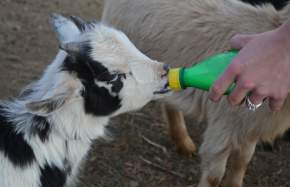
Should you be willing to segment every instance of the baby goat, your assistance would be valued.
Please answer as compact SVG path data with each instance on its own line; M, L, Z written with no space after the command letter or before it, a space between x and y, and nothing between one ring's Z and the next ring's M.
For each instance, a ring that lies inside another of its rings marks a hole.
M104 135L105 127L108 123L110 118L119 114L141 108L150 101L161 97L168 91L166 87L166 79L167 67L162 64L150 59L138 51L135 47L123 33L112 28L93 22L87 23L76 17L67 18L54 14L51 18L51 22L57 34L61 48L55 59L45 72L41 79L27 87L18 99L0 103L0 187L54 187L71 186L75 183L75 179L82 162L88 151L93 140Z

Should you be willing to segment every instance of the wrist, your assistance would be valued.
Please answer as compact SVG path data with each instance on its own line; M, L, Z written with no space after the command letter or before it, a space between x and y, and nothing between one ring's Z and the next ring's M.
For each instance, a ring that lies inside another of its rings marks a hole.
M284 37L285 36L289 36L290 30L290 19L288 20L277 29L277 32L279 35ZM289 39L290 41L290 36Z

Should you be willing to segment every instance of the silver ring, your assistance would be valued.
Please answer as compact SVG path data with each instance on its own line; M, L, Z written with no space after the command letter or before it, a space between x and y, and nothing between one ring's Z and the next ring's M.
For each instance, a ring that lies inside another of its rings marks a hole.
M260 103L256 105L252 103L249 97L250 96L246 96L246 104L248 108L250 111L255 112L261 105L262 107L263 102Z

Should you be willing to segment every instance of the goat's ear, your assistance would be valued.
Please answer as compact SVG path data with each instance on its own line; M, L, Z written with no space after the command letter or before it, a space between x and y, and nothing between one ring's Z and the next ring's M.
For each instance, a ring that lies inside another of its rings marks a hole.
M26 108L30 113L42 116L46 116L52 113L57 111L59 109L71 99L75 92L75 91L73 88L65 87L65 85L61 85L64 86L64 87L54 91L56 93L52 93L47 96L47 97L36 100L32 100L28 102L25 104Z
M87 26L87 22L85 21L81 18L77 16L70 16L70 19L73 21L80 31L84 31L85 30Z
M75 41L78 37L80 35L81 31L79 27L76 23L75 21L58 14L55 13L50 15L50 23L56 34L59 41L60 45L62 45L66 43L75 42Z

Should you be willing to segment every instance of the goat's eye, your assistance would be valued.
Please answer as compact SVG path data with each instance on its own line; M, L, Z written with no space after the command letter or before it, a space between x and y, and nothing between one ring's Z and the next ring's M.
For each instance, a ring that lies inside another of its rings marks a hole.
M124 73L116 73L111 75L111 80L110 78L109 82L114 82L122 79L126 79L126 74Z
M109 80L109 82L117 78L117 74L112 74L108 72L106 72L97 77L98 80L101 81L108 82Z
M109 81L112 82L117 81L119 77L119 74L114 74L113 76L112 74L112 79Z

